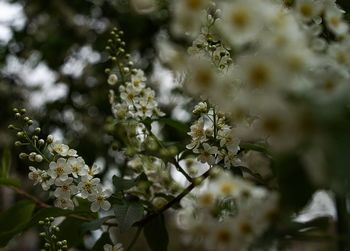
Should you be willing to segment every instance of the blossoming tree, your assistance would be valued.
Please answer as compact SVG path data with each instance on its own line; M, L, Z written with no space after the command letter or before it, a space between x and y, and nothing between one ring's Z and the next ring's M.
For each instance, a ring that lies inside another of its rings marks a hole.
M8 153L4 152L1 173L0 184L9 187L25 198L0 215L0 245L5 246L16 235L33 226L40 226L43 250L64 250L74 246L79 250L145 250L139 237L142 233L152 251L175 250L186 247L195 250L285 250L299 240L302 246L312 242L317 245L312 250L346 250L350 249L348 220L349 168L350 42L349 25L344 17L345 12L333 0L300 0L290 1L268 0L180 0L162 4L152 0L134 0L129 3L139 15L151 15L166 7L172 17L154 42L157 53L157 64L163 66L148 73L138 65L141 59L128 53L128 46L123 39L124 31L114 28L106 42L110 61L106 71L105 89L109 89L110 117L105 124L116 165L103 167L99 162L89 163L74 149L50 135L44 135L40 127L25 109L14 108L14 121L8 128L15 132L18 139L14 144L22 150L18 157L27 163L28 178L44 192L45 196L28 193L19 184L16 179L8 175ZM317 190L328 190L336 208L336 218L321 216L302 222L295 219ZM157 87L153 80L157 70L171 74L171 91L165 99L177 98L176 109L168 110L162 99L163 81ZM126 241L119 238L121 232L131 237ZM186 114L188 118L176 117L180 110ZM172 140L175 133L181 135L183 140ZM90 241L82 242L88 235ZM175 238L182 242L173 244ZM78 232L70 236L71 230Z

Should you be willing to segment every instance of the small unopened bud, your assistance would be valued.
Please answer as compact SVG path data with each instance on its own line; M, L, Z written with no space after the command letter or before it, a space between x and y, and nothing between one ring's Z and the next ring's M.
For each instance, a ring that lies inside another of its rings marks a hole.
M46 233L44 232L42 232L38 235L41 237L45 237L46 235Z
M57 240L57 236L53 234L52 236L51 234L51 239L55 240L56 238Z
M45 245L44 246L48 248L51 246L49 243L45 243Z
M17 136L19 137L23 137L24 135L23 131L19 131L21 132L17 132Z
M44 225L45 224L44 221L39 221L39 223L38 221L39 225Z
M52 135L48 135L47 137L47 141L46 139L47 143L49 143L49 144L53 142L53 138L54 139Z
M37 154L35 152L31 152L29 155L28 159L31 161L35 161L36 157Z
M38 153L35 157L35 161L39 163L43 161L43 157L40 155Z
M21 141L17 141L13 144L17 147L19 147L23 144L22 143Z
M20 153L19 156L19 158L23 160L27 158L29 156L25 153Z
M39 139L38 136L34 135L33 137L32 135L32 139L35 141L37 141Z
M44 145L45 143L46 142L42 139L39 139L38 142L39 145Z
M22 109L21 108L20 113L25 114L26 113L26 109Z
M16 108L13 108L13 112L18 113L20 111Z
M25 117L23 118L25 122L27 122L31 119L29 117Z
M35 128L34 132L35 134L39 134L41 132L41 128L37 127L38 128Z
M125 73L129 73L130 72L130 68L128 67L124 67L123 70Z
M10 124L8 127L8 129L15 129L14 125Z
M15 117L18 118L22 117L21 116L21 114L19 113L15 113Z

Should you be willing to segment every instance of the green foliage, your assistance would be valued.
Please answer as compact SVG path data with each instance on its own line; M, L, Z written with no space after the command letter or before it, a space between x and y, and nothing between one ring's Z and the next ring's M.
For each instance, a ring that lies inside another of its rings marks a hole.
M133 179L124 179L115 175L113 177L113 183L115 190L116 193L124 191L129 189L136 185L136 181Z
M81 226L81 230L82 232L93 231L98 229L109 219L113 218L113 216L107 216L89 222L83 223Z
M18 202L12 207L4 212L0 213L0 247L6 246L9 240L10 240L17 234L24 230L27 225L31 220L32 214L36 205L32 201L23 200Z
M16 187L20 187L20 181L17 179L11 177L7 178L3 177L0 177L0 186Z
M120 231L123 232L127 231L134 223L142 219L144 212L143 205L138 201L123 201L123 204L115 204L114 206L114 210L115 216L117 220Z
M168 246L169 239L168 234L165 223L164 217L161 213L161 215L158 215L152 219L148 222L146 224L144 227L144 231L143 232L148 244L152 251L166 251Z
M0 170L0 177L2 178L6 178L8 177L11 164L11 156L10 152L8 148L5 148L3 151L1 163Z

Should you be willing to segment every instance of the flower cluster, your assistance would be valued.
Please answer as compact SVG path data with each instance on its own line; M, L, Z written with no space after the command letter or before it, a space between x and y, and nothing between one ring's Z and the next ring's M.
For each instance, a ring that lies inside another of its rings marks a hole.
M95 164L90 167L86 165L84 159L78 156L76 150L70 149L67 145L54 141L46 147L52 156L52 160L49 164L49 170L36 169L33 165L29 167L30 171L28 175L29 178L34 181L34 184L40 184L44 190L54 189L54 196L56 197L55 206L65 209L74 209L74 204L72 199L76 196L87 199L91 202L91 211L96 212L101 208L107 211L111 206L107 199L111 195L111 191L107 189L104 189L100 183L100 179L95 177L102 170Z
M155 91L145 85L146 78L143 71L140 69L133 69L130 78L130 82L125 82L125 84L120 84L119 87L120 98L120 102L115 102L114 94L115 93L111 92L111 98L112 110L114 115L117 119L121 121L129 119L142 120L149 118L154 118L165 115L158 109L158 104L155 99Z
M189 134L192 140L186 147L198 155L198 160L203 163L206 163L210 165L218 164L222 159L224 162L224 167L228 168L240 162L236 155L239 149L239 140L235 135L233 129L226 122L225 116L221 112L216 112L214 107L210 108L207 102L201 102L195 106L193 113L201 117L191 125Z
M248 250L254 239L258 238L273 222L278 205L278 198L277 194L255 185L240 178L236 178L226 171L220 171L215 178L209 181L210 182L198 188L192 194L182 201L183 208L177 213L177 225L184 230L184 241L203 247L207 250Z

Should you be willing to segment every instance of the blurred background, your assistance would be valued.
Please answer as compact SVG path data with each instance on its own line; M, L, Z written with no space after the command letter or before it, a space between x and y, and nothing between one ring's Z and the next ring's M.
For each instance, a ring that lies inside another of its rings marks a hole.
M22 163L17 157L19 152L13 145L16 136L7 128L13 119L12 108L17 107L25 107L33 118L40 124L44 134L52 134L77 150L79 155L83 156L88 164L98 159L106 165L115 163L115 155L111 150L111 139L106 132L105 123L106 119L111 116L105 70L109 65L105 48L111 29L115 26L124 30L127 47L142 68L151 73L157 55L155 51L155 40L160 31L167 30L171 13L168 6L170 0L158 0L158 9L150 15L141 15L136 7L138 0L80 0L75 1L61 0L0 0L0 154L6 147L10 149L12 160L11 175L22 177L24 184L28 173L26 163ZM0 211L12 205L16 197L11 191L0 188ZM337 0L344 10L350 10L350 0ZM163 109L171 111L175 108L168 104ZM30 233L24 239L32 240ZM17 250L30 250L27 246ZM184 41L174 41L182 46ZM25 241L23 245L29 245Z

